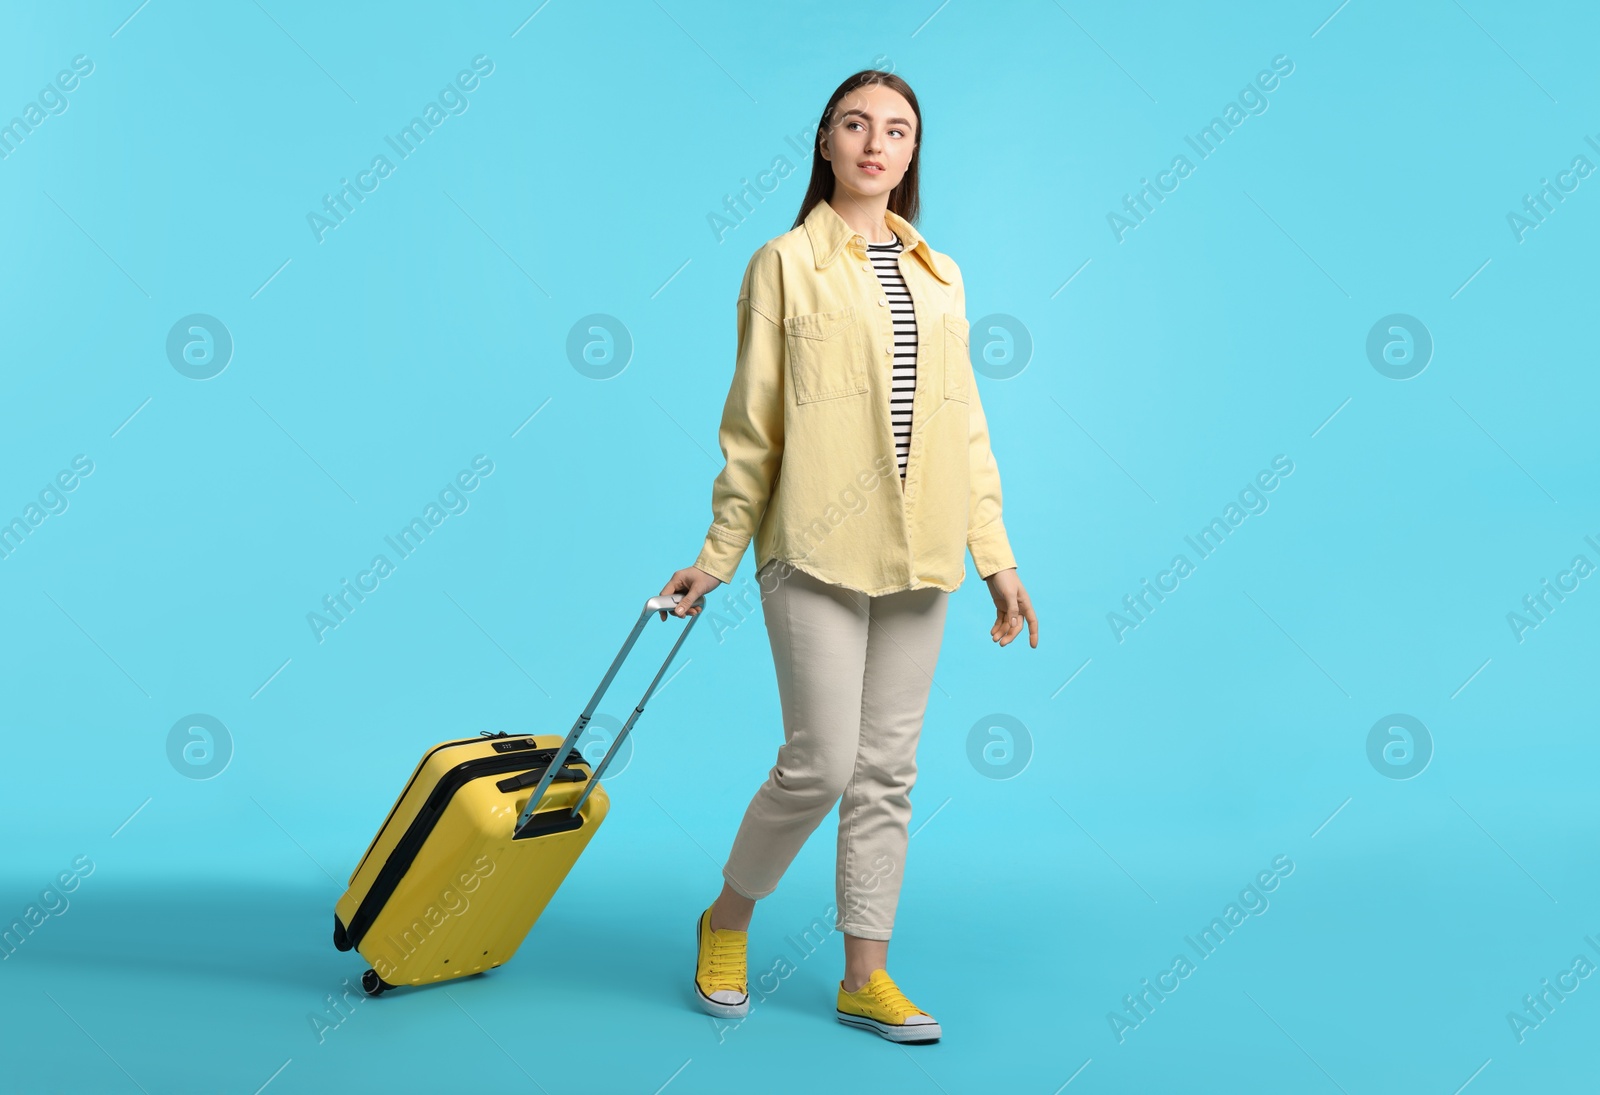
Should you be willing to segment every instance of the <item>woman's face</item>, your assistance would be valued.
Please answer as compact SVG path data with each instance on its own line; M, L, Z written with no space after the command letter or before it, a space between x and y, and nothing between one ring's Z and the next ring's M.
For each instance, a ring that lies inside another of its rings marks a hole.
M831 163L836 181L836 193L842 188L846 197L876 198L892 191L902 180L910 164L917 143L917 120L908 102L897 90L871 83L846 94L835 106L834 125L820 140L822 155Z

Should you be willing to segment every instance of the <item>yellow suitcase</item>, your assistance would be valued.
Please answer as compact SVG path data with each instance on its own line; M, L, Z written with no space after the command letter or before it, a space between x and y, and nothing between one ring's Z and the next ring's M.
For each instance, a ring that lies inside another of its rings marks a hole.
M425 753L354 872L335 909L334 944L340 951L355 949L372 965L362 977L363 990L374 997L398 985L422 985L486 971L509 961L608 813L609 798L599 780L665 674L700 614L691 614L654 678L597 766L590 767L575 745L651 615L676 606L682 595L651 597L578 720L566 736L489 734L438 743Z

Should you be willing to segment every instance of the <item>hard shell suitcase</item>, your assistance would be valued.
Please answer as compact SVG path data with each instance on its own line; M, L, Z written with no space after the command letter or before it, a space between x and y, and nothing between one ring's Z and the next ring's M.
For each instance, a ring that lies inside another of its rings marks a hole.
M598 765L590 766L575 745L651 615L675 607L682 595L651 597L578 720L566 736L488 734L441 742L426 752L354 872L335 909L334 944L340 950L356 949L372 966L362 977L363 990L375 996L400 984L421 985L487 971L511 958L607 815L610 799L599 780L665 674L699 616L692 613L653 679Z

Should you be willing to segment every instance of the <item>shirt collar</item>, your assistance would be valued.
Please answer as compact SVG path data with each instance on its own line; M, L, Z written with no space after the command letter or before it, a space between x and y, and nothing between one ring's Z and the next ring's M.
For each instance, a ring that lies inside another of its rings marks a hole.
M811 242L817 269L826 268L854 238L864 238L846 223L826 199L817 202L803 222ZM915 252L935 276L946 284L953 284L954 278L942 256L938 256L912 224L891 210L885 210L885 222L903 242L905 252Z

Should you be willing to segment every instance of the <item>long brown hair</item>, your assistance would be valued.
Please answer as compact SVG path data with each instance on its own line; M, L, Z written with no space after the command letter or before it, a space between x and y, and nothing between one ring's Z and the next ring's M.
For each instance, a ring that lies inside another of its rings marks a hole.
M906 81L896 74L875 69L857 71L841 83L829 99L822 113L813 146L813 160L809 184L793 226L800 226L817 203L832 197L836 180L831 163L822 156L821 145L836 123L835 112L839 101L851 92L867 85L882 85L901 94L911 107L915 120L914 149L905 175L889 196L888 209L914 224L919 216L919 183L920 151L923 135L922 118L916 95Z

